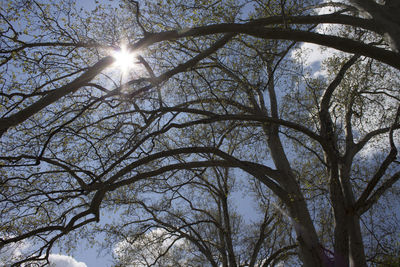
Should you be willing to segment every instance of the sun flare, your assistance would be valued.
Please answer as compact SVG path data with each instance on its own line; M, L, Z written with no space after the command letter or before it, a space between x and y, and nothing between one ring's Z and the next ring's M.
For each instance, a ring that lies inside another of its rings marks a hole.
M129 51L129 49L124 45L122 45L120 49L120 50L114 52L112 56L116 59L115 60L114 66L120 69L124 73L133 68L135 64L136 54L136 53Z

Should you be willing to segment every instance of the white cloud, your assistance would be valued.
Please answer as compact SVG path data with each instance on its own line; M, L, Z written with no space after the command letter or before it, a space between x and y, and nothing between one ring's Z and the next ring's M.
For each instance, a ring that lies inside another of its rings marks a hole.
M292 58L296 58L300 62L304 64L304 66L310 68L313 77L323 76L327 75L324 69L320 69L322 61L336 55L340 55L344 56L347 54L332 48L325 47L311 43L303 43L297 49L292 52ZM320 34L335 35L339 32L340 26L333 24L322 24L317 27L315 31ZM333 12L337 11L335 7L324 7L317 10L318 15L330 14Z
M29 243L30 242L22 241L21 242L13 243L8 245L4 247L0 250L0 266L8 266L12 263L24 258L23 254L31 247ZM87 267L86 263L76 261L73 257L64 255L56 254L49 254L50 267ZM28 264L22 266L30 266Z
M0 264L1 266L6 265L7 262L13 262L17 261L22 258L22 256L25 250L29 247L29 243L28 243L24 241L19 241L21 242L12 243L7 245L0 250ZM13 236L8 236L9 239Z
M72 257L71 256L56 254L51 254L49 255L50 267L87 267L87 265L83 262L79 262Z

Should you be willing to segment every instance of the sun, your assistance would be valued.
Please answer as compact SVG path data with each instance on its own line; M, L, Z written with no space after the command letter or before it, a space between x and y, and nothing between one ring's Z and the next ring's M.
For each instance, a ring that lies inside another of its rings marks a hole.
M115 59L115 61L114 66L118 68L124 73L134 68L135 64L136 57L136 53L132 52L128 49L126 45L121 45L120 49L118 51L114 51L112 55Z

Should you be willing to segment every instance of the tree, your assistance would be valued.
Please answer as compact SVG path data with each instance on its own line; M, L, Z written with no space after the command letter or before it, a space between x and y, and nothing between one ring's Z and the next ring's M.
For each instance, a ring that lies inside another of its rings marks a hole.
M261 195L257 196L263 199L263 205L259 207L260 218L250 220L245 218L234 210L234 193L239 185L229 174L229 169L212 168L212 171L189 172L185 174L185 179L180 179L169 178L152 182L146 185L150 190L135 191L134 195L125 196L121 199L112 199L121 203L120 209L123 210L123 215L113 222L111 227L105 229L111 238L121 240L115 247L117 266L268 266L288 259L296 245L290 244L295 239L291 238L290 227L284 227L285 218L270 205L271 199ZM151 194L152 200L149 204L142 200L143 195ZM115 194L115 198L122 197ZM115 241L107 244L115 244ZM158 185L156 190L154 184Z
M366 266L372 255L383 253L388 258L395 254L383 243L387 239L382 231L368 231L383 212L374 210L386 200L397 200L396 183L400 177L397 152L400 109L398 85L399 55L399 5L394 1L350 1L346 3L320 3L316 1L204 1L189 3L182 1L149 1L142 7L135 1L123 1L117 8L99 5L90 14L76 8L71 1L41 2L11 1L1 4L1 112L0 127L2 156L1 161L1 247L24 240L32 243L32 250L18 264L46 259L55 243L75 231L100 221L100 210L107 206L118 207L115 195L123 196L130 190L140 192L141 184L156 178L181 177L187 171L198 171L204 168L237 168L253 177L275 196L279 209L290 218L296 235L299 257L305 266ZM308 42L339 50L351 55L333 56L323 64L327 74L322 78L307 76L301 64L290 56L298 42ZM112 53L122 49L123 41L128 50L139 54L130 71L118 73ZM340 29L333 33L321 33L317 25L334 24ZM315 12L319 7L332 7L330 14L320 15ZM379 245L367 247L367 237L373 237ZM233 154L228 145L232 139L238 147ZM398 233L398 224L389 235Z

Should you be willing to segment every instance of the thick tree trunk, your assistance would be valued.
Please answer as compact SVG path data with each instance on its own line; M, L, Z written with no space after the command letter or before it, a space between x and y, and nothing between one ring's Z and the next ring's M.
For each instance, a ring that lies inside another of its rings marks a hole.
M305 200L301 192L300 187L295 178L282 146L279 136L277 134L269 133L268 142L271 152L271 154L277 169L286 175L281 180L282 187L288 192L288 196L290 200L290 203L286 203L290 217L294 225L299 245L299 255L305 267L313 267L324 266L324 253L318 239L318 237L314 226Z
M330 182L330 193L334 212L335 226L334 235L335 239L334 242L335 266L339 267L343 266L358 267L362 267L367 266L359 220L359 217L353 211L355 200L352 190L349 178L351 160L348 160L348 164L339 164L335 156L332 153L327 160L329 168Z
M341 184L343 191L345 200L347 217L347 225L349 234L350 256L350 267L362 267L367 266L366 259L362 237L360 225L360 219L358 215L353 208L355 203L355 199L350 182L350 169L351 161L347 159L347 162L340 166L340 178Z
M334 267L344 267L349 266L349 238L348 233L346 207L344 201L344 197L341 188L337 173L337 169L330 169L330 196L333 208L334 218L335 223L334 228Z
M324 253L320 243L313 223L305 200L295 176L292 171L291 167L284 150L279 135L279 125L274 124L270 125L264 125L263 129L267 136L267 141L273 161L277 170L283 174L279 182L283 189L287 192L289 201L285 201L289 214L294 226L299 246L299 255L305 267L320 267L324 266ZM278 106L275 91L274 76L271 64L267 64L267 69L269 77L268 87L271 109L271 116L274 118L278 118Z
M350 234L349 236L350 246L350 267L362 267L367 266L366 259L362 237L360 226L360 220L357 214L352 214L348 219L348 230Z
M324 266L324 253L320 244L313 224L305 201L303 197L300 198L294 198L294 203L289 208L289 213L294 225L299 246L299 255L305 267L311 267Z

